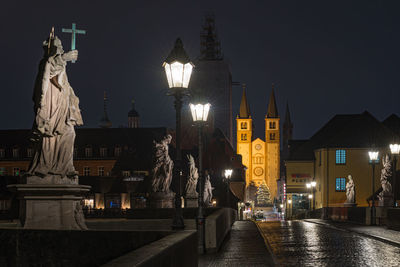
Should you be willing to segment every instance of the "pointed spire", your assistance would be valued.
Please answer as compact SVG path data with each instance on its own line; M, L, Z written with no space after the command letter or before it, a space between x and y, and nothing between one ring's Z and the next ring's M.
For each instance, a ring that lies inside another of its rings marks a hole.
M99 127L104 128L111 128L112 124L112 123L109 119L107 113L107 100L106 91L104 91L103 101L104 101L103 105L104 112L99 124Z
M268 109L266 117L271 118L277 118L279 117L277 109L275 97L274 90L274 84L272 84L272 89L269 101Z
M240 106L239 117L242 118L249 118L251 116L250 111L249 105L248 104L245 90L246 88L246 84L243 83L242 85L243 89L242 97Z
M291 120L289 108L288 102L287 100L286 106L286 110L285 119L284 123L291 124Z

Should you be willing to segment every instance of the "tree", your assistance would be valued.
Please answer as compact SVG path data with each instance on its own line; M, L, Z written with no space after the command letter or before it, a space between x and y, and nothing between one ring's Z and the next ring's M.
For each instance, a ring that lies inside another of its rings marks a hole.
M266 185L264 181L258 188L256 195L257 203L258 206L265 206L270 205L272 204L270 191L267 185Z

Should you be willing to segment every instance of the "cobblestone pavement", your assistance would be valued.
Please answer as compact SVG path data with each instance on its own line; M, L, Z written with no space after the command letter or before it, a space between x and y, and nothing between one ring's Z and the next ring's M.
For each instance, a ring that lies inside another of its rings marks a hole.
M282 266L383 266L387 267L392 266L400 266L400 247L396 246L353 232L326 225L303 221L283 221L279 222L262 222L258 224L261 231L264 237L267 241L273 253L275 262Z
M242 267L247 266L274 266L271 256L267 249L263 239L258 230L254 222L250 221L236 221L232 228L230 236L225 242L219 252L214 254L199 255L199 267L208 266L227 266L234 267L238 266Z

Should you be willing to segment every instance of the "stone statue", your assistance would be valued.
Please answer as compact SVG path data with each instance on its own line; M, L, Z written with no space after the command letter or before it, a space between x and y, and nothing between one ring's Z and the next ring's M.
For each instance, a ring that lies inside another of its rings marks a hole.
M185 196L197 197L198 193L196 191L197 182L199 177L198 170L195 165L195 161L192 155L188 155L189 167L190 167L189 171L189 175L187 183L185 189Z
M212 202L212 191L213 189L210 181L210 177L207 171L205 171L205 177L204 190L204 194L203 199L204 203L206 206L210 206L212 205L211 200Z
M153 169L152 173L153 175L152 180L152 184L151 182L153 192L161 192L170 193L170 186L172 179L173 166L174 164L169 155L168 150L169 152L168 145L171 143L172 137L171 135L167 135L158 143L153 140L154 146L154 154Z
M77 59L79 51L75 50L65 53L61 42L56 35L43 42L44 56L40 63L33 94L35 120L34 120L32 132L32 140L35 145L35 153L27 173L27 183L52 184L78 184L78 180L77 173L73 165L73 153L75 134L74 126L83 124L82 118L79 107L79 101L68 81L66 70L67 62Z
M383 167L381 171L381 176L380 180L381 182L382 190L379 194L378 197L380 201L387 202L389 198L393 198L392 191L392 187L388 179L391 175L392 174L391 167L391 162L388 155L386 154L382 159L382 163Z
M346 185L346 202L344 203L348 203L352 204L355 203L355 185L351 175L348 175L348 181Z

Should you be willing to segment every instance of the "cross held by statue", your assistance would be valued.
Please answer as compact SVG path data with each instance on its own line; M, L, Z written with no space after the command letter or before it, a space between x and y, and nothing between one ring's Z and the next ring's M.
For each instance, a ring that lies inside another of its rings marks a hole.
M62 32L69 33L73 34L72 35L71 44L71 50L75 50L76 48L76 34L86 34L86 32L87 31L83 30L76 29L76 23L72 23L72 27L73 28L69 29L62 28ZM75 63L75 61L72 61L72 63Z

